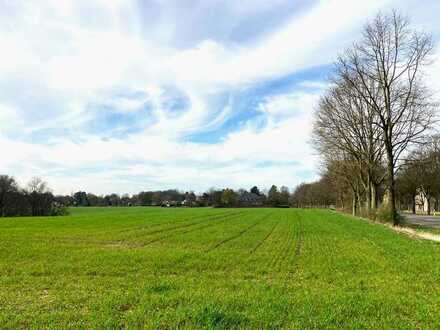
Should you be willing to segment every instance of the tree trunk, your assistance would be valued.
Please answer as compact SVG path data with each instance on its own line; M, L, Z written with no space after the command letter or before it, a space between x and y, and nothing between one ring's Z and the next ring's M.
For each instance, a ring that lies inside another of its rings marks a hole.
M412 214L416 214L416 195L415 193L412 197Z
M431 207L430 198L428 197L426 198L427 202L427 215L431 215Z
M371 208L374 212L377 208L377 188L376 184L372 183L371 188Z
M387 169L388 192L389 194L388 207L392 221L394 226L398 226L400 224L399 219L397 216L396 207L395 185L394 168L394 160L393 153L391 147L392 146L387 146L387 162L388 160Z
M353 191L353 195L352 199L353 197L352 206L352 215L355 216L356 216L357 212L357 195L355 191Z
M372 193L372 186L370 173L368 173L367 178L367 183L366 202L366 206L367 216L369 217L371 213L372 205L372 197L371 199Z
M5 196L7 194L3 193L0 196L0 217L3 217L4 216L4 212L5 200L6 199Z

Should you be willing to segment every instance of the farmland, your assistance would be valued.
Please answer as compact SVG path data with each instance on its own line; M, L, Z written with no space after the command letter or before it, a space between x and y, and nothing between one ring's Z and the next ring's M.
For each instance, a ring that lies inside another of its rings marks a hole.
M8 218L0 219L0 328L36 327L69 328L299 328L309 327L322 328L440 328L440 243L415 240L384 227L326 210L274 209L174 209L133 207L129 208L79 208L71 210L71 215L63 217Z

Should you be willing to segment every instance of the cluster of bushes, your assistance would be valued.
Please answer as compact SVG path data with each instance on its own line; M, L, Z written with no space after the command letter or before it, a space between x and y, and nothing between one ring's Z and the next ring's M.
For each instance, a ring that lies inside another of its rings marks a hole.
M5 175L0 175L0 217L25 216L47 216L64 215L68 212L66 206L56 201L55 197L49 189L46 183L39 178L33 178L25 188L21 188L13 177Z

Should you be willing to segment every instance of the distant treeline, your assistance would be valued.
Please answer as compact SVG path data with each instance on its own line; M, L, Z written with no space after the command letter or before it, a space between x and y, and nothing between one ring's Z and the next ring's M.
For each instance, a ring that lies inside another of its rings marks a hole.
M0 217L13 216L40 216L63 215L68 213L68 207L107 207L140 206L185 207L330 207L336 204L337 194L328 179L324 178L317 182L300 184L292 193L284 185L280 189L273 184L269 190L262 191L255 185L250 190L242 189L234 190L229 188L221 189L212 188L200 195L193 192L183 192L176 189L172 189L157 191L143 191L135 195L113 193L105 195L97 195L83 191L79 191L69 195L54 195L43 180L39 178L34 178L23 188L19 186L13 177L5 175L0 175Z
M58 202L44 181L39 178L34 178L29 182L25 188L20 187L14 178L6 175L0 175L0 217L25 216L50 216L67 214L67 208L62 204Z
M206 206L217 207L261 207L265 206L278 207L289 207L291 195L288 188L283 186L280 190L274 184L267 193L261 192L258 187L254 186L249 191L244 189L235 190L227 188L225 189L217 189L213 188L201 194L196 194L193 192L183 192L176 189L172 189L160 191L143 191L137 194L131 195L126 194L120 195L115 193L101 196L83 191L79 191L71 195L60 196L56 196L55 199L58 203L68 206L152 206L175 207L187 206L188 207L202 207Z

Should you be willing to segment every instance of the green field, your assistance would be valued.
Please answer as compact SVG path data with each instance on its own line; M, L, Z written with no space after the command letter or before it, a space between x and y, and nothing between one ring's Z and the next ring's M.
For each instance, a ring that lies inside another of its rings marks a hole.
M137 208L73 208L71 216L46 218L20 218L0 219L0 328L164 328L271 328L440 328L440 244L428 241L414 240L384 227L325 210L270 209L190 209Z

